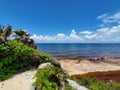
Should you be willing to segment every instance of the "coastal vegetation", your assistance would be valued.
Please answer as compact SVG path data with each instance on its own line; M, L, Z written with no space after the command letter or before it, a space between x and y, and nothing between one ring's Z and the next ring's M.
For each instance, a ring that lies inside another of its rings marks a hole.
M34 77L36 80L33 84L33 86L34 86L39 90L75 90L75 89L71 87L73 86L70 86L68 82L63 79L62 76L65 77L63 75L65 74L62 73L62 69L61 69L58 67L53 66L55 67L47 67L47 66L41 69L38 69L37 72ZM63 80L64 84L63 86L62 82Z
M112 80L109 82L104 82L100 80L97 79L97 78L83 77L81 81L80 80L80 84L90 89L91 90L119 90L120 88L120 83L115 81L112 81Z
M59 68L53 67L55 68L46 67L42 69L40 69L38 70L35 76L36 77L36 81L37 82L33 83L33 85L41 90L56 90L60 87L60 83L61 79L60 81L61 77L61 73L59 72L61 72Z
M62 75L61 70L62 72L61 65L59 63L49 56L37 49L37 48L34 43L34 40L30 38L30 34L27 34L26 31L20 30L12 31L12 26L8 25L5 29L3 26L0 26L0 82L5 80L9 78L13 75L17 73L19 73L28 70L32 69L36 69L37 71L36 75L34 76L37 78L36 80L33 84L35 87L40 89L41 90L55 90L60 88L60 83L62 79L61 77ZM55 68L46 67L42 69L37 69L38 66L43 63L47 63L45 62L50 62L54 67ZM67 83L65 83L65 90L73 90L71 86ZM12 35L13 35L13 39L7 39Z
M16 73L18 73L29 69L36 68L39 64L47 62L52 62L53 64L54 60L50 57L45 54L46 53L41 52L37 49L34 47L35 45L33 40L32 44L28 41L31 40L28 36L30 34L26 34L25 31L19 30L21 31L13 31L16 32L16 37L12 40L8 40L9 36L13 34L12 30L12 26L8 25L7 28L4 28L2 25L0 28L0 81L2 81L8 78L12 75Z
M26 45L28 46L36 49L37 48L34 43L34 40L30 38L31 35L27 33L25 32L27 31L21 30L16 30L14 31L15 35L13 36L17 37L14 39L18 42L21 42Z
M27 46L22 43L19 43L14 40L11 40L7 42L7 45L1 44L0 45L0 81L4 80L8 78L15 73L17 73L21 71L24 71L30 69L35 68L40 64L46 62L52 62L50 61L54 60L45 54L41 52L40 52L36 49L31 48Z
M12 26L10 25L9 25L5 28L4 26L0 25L0 44L6 44L8 40L7 41L8 38L11 34L12 30Z
M120 82L117 82L113 80L109 81L106 82L98 79L99 78L94 77L84 76L80 79L79 79L74 76L70 77L70 78L78 83L78 84L86 87L90 90L119 90L120 88Z

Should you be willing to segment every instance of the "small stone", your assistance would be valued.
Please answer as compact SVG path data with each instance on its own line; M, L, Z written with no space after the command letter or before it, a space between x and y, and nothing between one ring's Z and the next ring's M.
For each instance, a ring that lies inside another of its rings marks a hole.
M2 83L2 87L4 84L5 83Z
M38 67L38 69L41 69L45 67L55 67L50 63L42 63L44 64L40 64Z

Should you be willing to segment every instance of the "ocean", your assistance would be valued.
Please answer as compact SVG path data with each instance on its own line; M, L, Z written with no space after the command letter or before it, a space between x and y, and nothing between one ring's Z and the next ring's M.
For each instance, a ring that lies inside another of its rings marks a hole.
M120 43L36 43L37 46L40 50L41 51L57 59L79 59L77 60L85 59L96 58L105 57L103 56L111 57L120 58Z

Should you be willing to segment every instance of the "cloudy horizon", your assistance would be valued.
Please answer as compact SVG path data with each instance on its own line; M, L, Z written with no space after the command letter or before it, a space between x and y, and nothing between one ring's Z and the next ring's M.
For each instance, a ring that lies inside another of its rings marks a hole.
M113 43L111 42L115 43L116 41L116 43L120 42L120 12L116 12L115 14L111 15L107 14L103 14L97 17L97 19L101 20L102 21L101 28L98 28L98 29L94 31L84 30L80 32L76 32L76 30L75 29L71 30L72 31L68 34L70 35L67 35L61 32L62 33L57 33L57 34L53 36L47 35L39 35L35 34L30 37L34 39L36 43L98 43L102 42L101 43L105 42L108 43ZM115 25L109 26L113 23L117 24Z
M12 1L6 0L0 0L0 12L1 10L0 19L0 25L6 26L9 24L13 26L13 30L18 30L20 29L25 30L33 36L30 37L34 39L36 43L88 43L110 43L120 43L120 0L98 0L100 1L94 0L44 0L10 0Z

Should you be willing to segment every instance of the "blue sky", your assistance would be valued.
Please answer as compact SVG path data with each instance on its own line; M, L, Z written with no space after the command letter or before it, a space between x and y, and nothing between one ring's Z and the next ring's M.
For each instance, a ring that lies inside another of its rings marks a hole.
M5 25L11 24L12 25L14 30L19 29L24 29L32 35L31 39L32 38L37 42L63 42L61 43L68 42L96 42L120 42L120 14L120 0L0 0L0 24Z

